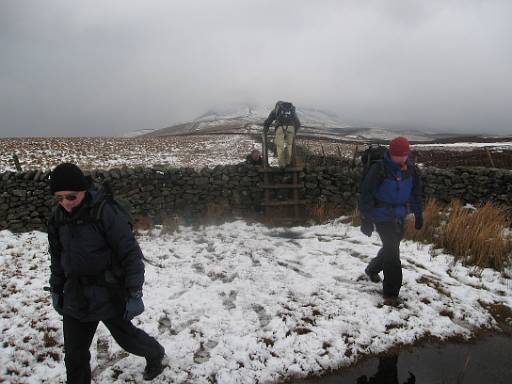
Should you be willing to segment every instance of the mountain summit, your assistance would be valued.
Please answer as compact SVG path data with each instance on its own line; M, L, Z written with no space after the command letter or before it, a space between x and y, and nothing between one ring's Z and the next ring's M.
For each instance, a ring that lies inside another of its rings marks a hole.
M210 110L192 121L179 124L156 130L149 133L144 131L143 136L162 136L192 134L257 134L261 133L263 123L274 106L264 107L255 105L245 104L224 108L216 108ZM310 129L343 129L350 128L349 124L345 122L334 113L318 109L296 106L297 113L302 125L304 133Z
M412 129L388 128L376 126L366 126L356 125L346 122L335 113L319 109L296 105L296 111L301 123L300 136L305 136L354 142L386 142L396 136L406 136L412 141L421 142L442 141L460 136L455 134L424 132ZM263 130L263 123L274 106L262 106L251 104L240 104L226 107L213 108L190 122L186 122L155 130L148 130L131 133L130 136L158 137L183 135L240 134L244 135L251 134L261 134Z

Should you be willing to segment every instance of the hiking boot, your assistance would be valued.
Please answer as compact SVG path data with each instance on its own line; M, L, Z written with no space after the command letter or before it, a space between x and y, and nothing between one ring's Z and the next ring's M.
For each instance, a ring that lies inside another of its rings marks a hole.
M379 274L373 274L369 272L368 267L365 269L365 273L368 277L371 282L377 283L381 282L381 278L380 278Z
M163 372L168 363L166 354L165 354L160 357L156 359L152 360L147 360L147 363L143 373L143 379L147 381L152 380Z
M383 299L384 299L383 304L387 306L398 307L400 303L400 301L398 297L396 296L384 296Z

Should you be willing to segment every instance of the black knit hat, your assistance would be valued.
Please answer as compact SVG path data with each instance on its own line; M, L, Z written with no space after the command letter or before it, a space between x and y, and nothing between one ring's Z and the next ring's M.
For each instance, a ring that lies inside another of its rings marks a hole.
M88 189L88 184L87 180L82 172L79 167L71 163L61 163L51 172L50 177L50 190L53 195L55 192L64 191L83 191Z

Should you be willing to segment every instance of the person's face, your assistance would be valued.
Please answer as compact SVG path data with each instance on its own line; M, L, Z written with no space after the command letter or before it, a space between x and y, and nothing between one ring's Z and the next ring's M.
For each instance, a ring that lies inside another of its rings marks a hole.
M401 166L403 166L406 162L408 158L408 155L400 156L398 156L390 155L391 160L395 163Z
M74 208L80 205L83 200L85 196L86 191L59 191L54 193L55 198L57 199L59 203L67 212L71 212Z
M254 160L258 160L259 158L259 152L255 152L255 151L251 153L252 159Z

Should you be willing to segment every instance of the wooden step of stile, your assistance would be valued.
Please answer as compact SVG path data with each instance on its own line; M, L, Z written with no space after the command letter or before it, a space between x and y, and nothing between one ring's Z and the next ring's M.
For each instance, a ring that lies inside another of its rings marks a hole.
M303 167L289 167L285 168L273 167L262 167L258 169L259 172L264 173L284 173L299 172L303 171Z
M262 185L262 188L265 189L297 189L304 188L304 183L301 183L297 184L266 184Z
M300 205L304 205L308 204L306 200L279 200L277 201L262 202L263 207L264 206L287 206Z

